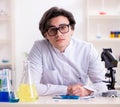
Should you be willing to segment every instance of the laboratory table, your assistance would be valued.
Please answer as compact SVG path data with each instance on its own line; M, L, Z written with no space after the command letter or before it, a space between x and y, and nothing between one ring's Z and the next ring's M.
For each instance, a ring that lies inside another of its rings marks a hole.
M116 97L115 98L107 97L98 97L94 98L82 99L84 98L76 99L53 99L52 96L41 96L37 101L33 102L26 102L10 103L6 103L0 102L0 107L120 107L120 98Z

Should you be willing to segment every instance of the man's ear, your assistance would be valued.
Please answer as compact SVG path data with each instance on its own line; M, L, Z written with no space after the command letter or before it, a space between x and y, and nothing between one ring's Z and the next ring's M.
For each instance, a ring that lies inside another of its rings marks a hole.
M47 40L47 33L44 33L44 36Z
M75 30L71 29L71 37L73 35L74 31Z

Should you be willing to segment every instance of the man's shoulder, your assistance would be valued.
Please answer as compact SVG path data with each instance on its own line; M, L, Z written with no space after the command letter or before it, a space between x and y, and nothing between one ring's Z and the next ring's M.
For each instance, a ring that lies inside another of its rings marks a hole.
M33 43L36 45L43 46L48 44L48 41L45 39L40 39L42 40L37 40Z
M36 47L38 49L48 49L49 45L49 43L46 39L42 39L40 40L36 40L34 43L33 47L35 48Z
M90 46L91 44L91 43L84 40L80 40L79 38L72 38L72 39L73 44L75 44L79 46Z

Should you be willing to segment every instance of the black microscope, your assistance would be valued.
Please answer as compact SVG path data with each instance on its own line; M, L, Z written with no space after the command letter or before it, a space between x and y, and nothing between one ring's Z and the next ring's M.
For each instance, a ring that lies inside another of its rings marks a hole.
M107 72L105 75L106 78L109 78L109 81L104 81L109 84L107 86L109 90L114 89L115 89L115 82L116 84L115 76L116 70L112 69L115 67L117 67L118 61L113 57L112 53L112 49L110 48L106 48L108 49L103 49L103 51L101 55L102 62L103 60L105 63L105 69L106 67L108 71Z
M113 97L111 96L115 97L119 96L117 95L117 91L115 89L116 78L115 77L116 70L112 69L115 67L117 67L118 62L114 57L112 54L112 49L111 48L107 48L102 50L104 51L101 53L101 58L103 62L104 60L105 64L105 68L107 68L107 74L106 72L105 77L109 79L108 81L104 81L106 84L107 82L107 87L109 91L102 94L102 96L107 97Z

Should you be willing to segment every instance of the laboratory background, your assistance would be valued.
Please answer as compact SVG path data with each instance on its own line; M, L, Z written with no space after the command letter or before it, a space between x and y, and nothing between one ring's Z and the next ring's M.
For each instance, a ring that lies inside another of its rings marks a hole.
M11 76L12 80L16 86L19 84L23 70L23 61L26 60L28 54L35 40L42 39L44 39L43 38L39 30L39 22L44 12L48 9L53 6L57 6L68 10L72 12L75 18L76 22L75 31L73 36L79 39L91 42L95 47L99 53L100 56L103 51L103 49L111 49L112 54L118 62L117 65L113 66L113 70L114 68L116 72L115 74L117 83L116 83L119 87L120 83L120 30L120 0L0 0L0 67L4 66L11 67L12 71L10 68Z

